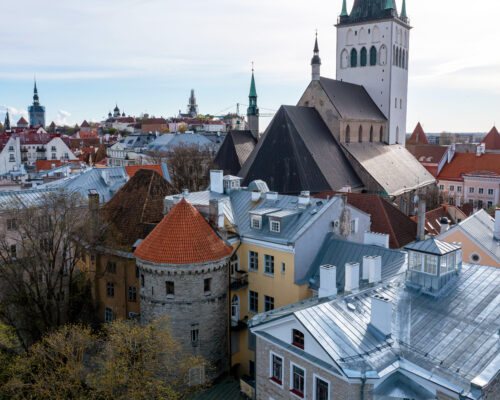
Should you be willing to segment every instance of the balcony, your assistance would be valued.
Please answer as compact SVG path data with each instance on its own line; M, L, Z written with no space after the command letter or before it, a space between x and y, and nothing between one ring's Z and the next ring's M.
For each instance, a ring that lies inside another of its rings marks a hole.
M22 147L21 150L22 153L28 152L28 149L26 147Z
M231 277L230 289L233 290L240 290L245 288L248 287L248 273L244 272L241 272L237 271L234 277Z
M47 148L46 150L46 147L42 146L43 147L37 147L36 150L38 152L46 152Z

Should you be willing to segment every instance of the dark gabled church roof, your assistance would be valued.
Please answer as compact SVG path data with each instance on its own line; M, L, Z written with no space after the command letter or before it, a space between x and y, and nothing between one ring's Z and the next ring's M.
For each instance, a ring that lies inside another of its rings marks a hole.
M354 188L361 186L361 181L349 163L338 144L318 113L314 108L294 106L281 106L265 133L244 165L238 176L244 177L243 185L248 185L252 180L260 179L266 182L270 189L284 194L293 194L305 190L317 193L326 190L338 190L345 185L349 185Z
M226 136L214 160L219 169L223 170L225 174L233 175L237 175L255 147L258 140L256 140L250 131L230 131Z
M333 105L340 115L342 119L351 120L361 120L386 121L387 119L374 102L366 90L363 86L327 78L321 77L320 84Z

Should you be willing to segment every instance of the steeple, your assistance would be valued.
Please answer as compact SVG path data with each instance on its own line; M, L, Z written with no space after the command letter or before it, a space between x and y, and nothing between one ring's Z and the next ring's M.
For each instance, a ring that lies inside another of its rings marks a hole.
M354 0L354 3L351 12L348 14L345 0L343 0L342 12L339 18L338 24L340 25L385 19L400 16L397 12L396 5L394 0Z
M6 112L4 124L4 130L10 130L10 119L8 109Z
M315 44L313 52L313 57L311 61L312 71L312 80L317 82L320 78L320 72L321 60L319 56L319 49L317 35L317 31L316 33Z
M36 79L35 79L34 83L34 87L33 104L34 106L38 106L40 105L39 100L38 92L37 90Z
M247 116L249 129L257 140L259 137L259 110L257 104L257 94L254 73L254 68L252 62L252 72L250 89L249 96L249 106L247 110Z
M342 9L340 16L341 17L348 17L346 2L346 0L343 0Z
M407 19L406 4L406 0L403 0L401 14L400 13L400 18L404 21L408 20Z
M193 118L195 118L198 114L198 105L196 104L196 100L195 96L194 89L191 89L191 92L189 100L188 109L188 114Z

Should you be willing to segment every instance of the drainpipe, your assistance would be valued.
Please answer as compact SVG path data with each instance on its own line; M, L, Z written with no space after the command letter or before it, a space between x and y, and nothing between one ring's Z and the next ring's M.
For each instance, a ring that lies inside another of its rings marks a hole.
M360 400L364 400L364 390L366 379L366 375L367 374L363 373L361 379L361 385L360 396Z

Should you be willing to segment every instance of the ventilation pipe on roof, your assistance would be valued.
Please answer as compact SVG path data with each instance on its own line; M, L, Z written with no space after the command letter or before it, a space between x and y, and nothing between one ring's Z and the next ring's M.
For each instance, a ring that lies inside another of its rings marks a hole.
M369 276L369 283L377 283L381 281L382 280L381 275L382 261L382 257L380 256L375 256L371 258L373 260L371 264L370 263Z
M365 256L363 257L362 268L362 280L364 280L368 281L369 279L371 267L374 261L372 256Z
M217 193L222 194L224 193L223 182L223 171L221 170L210 170L210 187L211 191Z
M370 325L378 331L385 337L389 337L392 331L391 327L392 323L392 319L393 305L390 299L376 293L371 299L371 312Z
M426 204L424 199L420 199L418 205L418 210L417 215L418 219L417 226L417 240L419 241L424 240L425 236L425 220Z
M308 191L303 191L300 194L299 198L298 196L298 204L301 205L309 205L310 201L310 192Z
M345 266L345 292L351 292L359 289L359 267L360 267L359 263L346 263Z
M259 200L261 196L261 192L257 190L255 190L251 192L251 201L254 202L255 202Z
M496 208L495 212L494 231L494 237L496 240L500 240L500 208Z
M336 267L331 265L321 265L320 268L320 286L318 292L318 297L320 298L333 296L337 296L336 277Z
M384 234L372 232L365 232L364 237L364 244L369 245L373 245L386 248L389 248L389 236L388 234Z
M447 232L449 228L449 223L448 218L444 217L442 217L439 222L440 228L440 232L441 234Z

